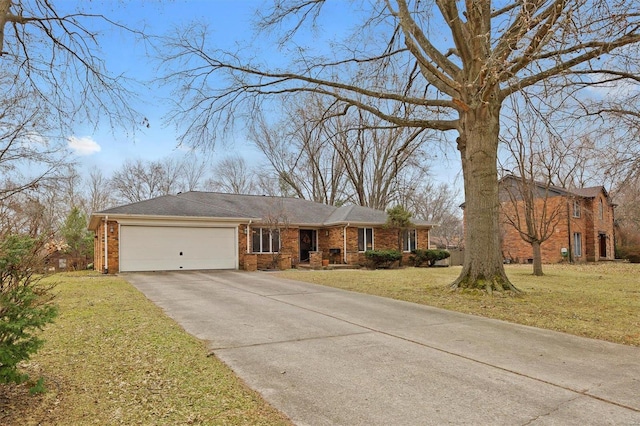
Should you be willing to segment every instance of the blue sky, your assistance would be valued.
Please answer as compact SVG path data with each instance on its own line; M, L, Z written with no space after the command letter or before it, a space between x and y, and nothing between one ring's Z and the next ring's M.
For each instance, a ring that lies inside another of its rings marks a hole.
M148 46L126 33L106 25L100 34L100 48L108 71L113 74L121 74L140 81L136 88L141 100L134 103L140 113L149 120L149 128L143 128L133 133L124 129L113 129L103 124L96 129L92 124L76 126L74 134L69 136L69 147L75 154L81 167L85 171L94 167L101 169L108 175L128 159L141 158L147 160L159 159L172 155L179 155L185 150L177 147L177 133L173 127L165 125L163 121L167 110L163 97L170 94L165 91L160 91L156 85L145 83L156 77L156 65L148 55ZM164 1L97 2L88 7L91 12L101 13L113 20L133 28L144 28L148 34L161 35L168 33L176 26L185 25L195 19L205 20L217 34L226 34L220 38L221 45L232 42L237 34L246 34L250 29L250 23L257 1L210 0ZM233 148L246 155L257 155L241 141Z
M207 23L212 32L217 48L232 48L236 43L249 40L263 45L260 50L267 55L273 55L275 49L262 38L257 41L253 38L252 22L257 8L265 2L254 0L214 0L114 1L84 3L82 7L91 12L100 13L115 21L134 28L145 28L148 34L163 35L168 33L174 28L196 21ZM90 125L76 127L73 135L69 135L69 147L75 152L81 171L85 172L92 168L99 168L108 176L128 159L155 160L184 153L184 148L177 147L177 131L171 126L166 126L163 119L168 110L162 98L170 93L159 91L155 85L144 84L138 89L142 100L136 104L142 115L148 118L150 127L139 130L133 135L123 129L113 129L101 126L97 129ZM100 36L100 48L109 71L114 74L120 73L143 82L156 77L156 65L147 54L147 47L125 32L106 26ZM234 151L247 159L262 157L245 139L240 130L227 140L217 144L213 154L213 161ZM348 29L355 20L348 13L328 13L329 20L325 20L319 36L325 35L329 37L338 32ZM456 150L446 154L452 160L438 169L440 180L452 183L460 171Z

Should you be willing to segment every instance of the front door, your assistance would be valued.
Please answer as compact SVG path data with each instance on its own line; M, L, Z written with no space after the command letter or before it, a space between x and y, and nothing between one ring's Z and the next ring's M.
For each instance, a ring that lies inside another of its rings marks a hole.
M299 234L300 260L300 262L309 262L310 258L309 253L317 250L317 231L308 229L300 229Z
M599 249L600 253L599 254L600 258L606 258L607 256L607 238L606 234L599 234Z

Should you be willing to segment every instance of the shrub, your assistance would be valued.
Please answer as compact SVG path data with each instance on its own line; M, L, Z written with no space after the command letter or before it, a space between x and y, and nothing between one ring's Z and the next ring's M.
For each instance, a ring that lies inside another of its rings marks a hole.
M630 245L616 248L616 257L628 260L631 263L640 263L640 246L633 246Z
M392 267L394 263L398 261L402 258L402 254L396 250L369 250L364 253L367 260L369 264L372 269L388 268Z
M42 286L33 274L39 269L38 242L30 237L11 235L0 242L0 383L21 383L29 378L18 371L18 365L21 361L25 361L43 345L44 341L36 336L34 332L41 329L48 323L52 322L57 314L57 308L50 303L52 298L50 294L51 287Z
M413 251L410 260L414 266L419 267L426 263L429 267L433 267L437 261L445 259L450 257L450 253L445 250L426 250L418 249Z

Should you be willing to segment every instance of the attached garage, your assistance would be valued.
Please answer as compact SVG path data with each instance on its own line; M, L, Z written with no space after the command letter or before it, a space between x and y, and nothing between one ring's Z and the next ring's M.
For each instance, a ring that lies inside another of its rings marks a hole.
M237 227L205 227L122 225L120 231L119 263L121 272L144 271L223 269L238 269L238 258Z

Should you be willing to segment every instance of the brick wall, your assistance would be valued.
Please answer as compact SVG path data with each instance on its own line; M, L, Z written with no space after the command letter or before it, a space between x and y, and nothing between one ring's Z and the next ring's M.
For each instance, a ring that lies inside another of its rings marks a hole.
M317 250L322 253L322 258L335 263L343 263L345 256L344 226L329 227L317 229ZM281 231L281 254L290 256L292 264L296 265L299 261L299 236L300 229L296 227L290 227ZM365 262L364 254L358 251L358 227L348 227L346 231L346 256L348 264L361 264ZM374 229L374 249L398 249L397 230L379 227ZM239 244L239 269L245 269L245 257L247 253L247 239L250 232L246 234L247 225L240 225L238 238ZM263 269L270 267L276 258L273 254L265 253L256 253L257 267ZM417 229L417 244L418 248L428 249L429 229ZM340 249L340 255L331 256L330 249ZM405 253L404 258L406 262L411 253Z
M546 200L546 207L543 199L536 199L535 206L538 217L542 217L542 211L546 209L546 214L550 219L548 224L550 228L551 236L541 244L542 263L556 263L562 261L561 248L568 247L569 241L568 236L566 199L562 197L553 197ZM512 202L508 201L501 204L501 217L500 215L502 251L504 258L517 263L525 263L532 262L533 254L531 244L522 239L517 229L507 222L506 217L516 218L516 207ZM524 214L524 205L520 202L517 207L522 228L526 233L526 226Z
M257 265L257 269L268 269L274 267L278 267L281 265L280 258L284 255L290 258L292 264L297 264L299 256L299 229L291 227L280 230L280 242L281 244L280 253L251 253L252 248L251 233L252 228L262 227L259 223L250 226L241 224L238 228L238 247L239 269L246 269L245 264L245 257L247 254L247 247L250 253L256 255ZM249 245L247 246L247 241L249 241Z
M108 273L113 274L119 272L119 229L117 221L108 221L106 225L107 229L107 251ZM104 272L105 264L104 259L105 233L105 224L102 220L95 233L94 240L94 269L101 272Z

